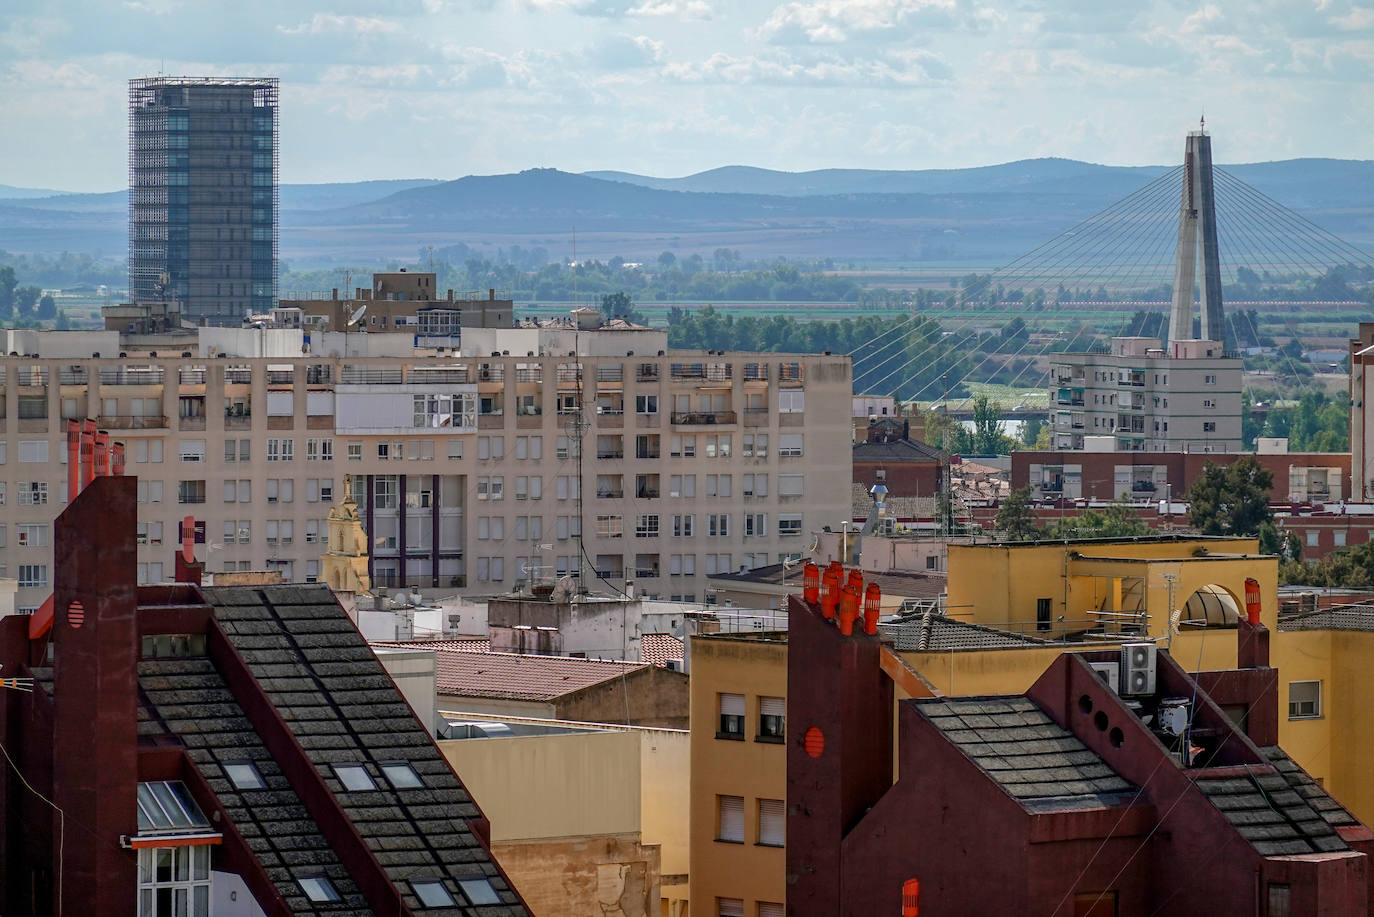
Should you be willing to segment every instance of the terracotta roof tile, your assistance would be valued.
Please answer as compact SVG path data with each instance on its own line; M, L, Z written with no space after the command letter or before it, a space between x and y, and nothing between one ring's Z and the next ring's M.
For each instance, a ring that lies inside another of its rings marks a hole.
M682 661L684 657L684 642L679 638L669 633L646 633L641 636L641 658L644 663L661 666L671 660Z
M571 657L499 653L481 653L452 649L435 649L438 695L545 701L647 667L645 663L595 660Z

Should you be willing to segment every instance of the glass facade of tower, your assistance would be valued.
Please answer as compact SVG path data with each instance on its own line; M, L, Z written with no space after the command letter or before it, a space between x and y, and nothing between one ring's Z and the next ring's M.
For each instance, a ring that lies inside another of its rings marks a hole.
M187 78L160 77L130 80L129 235L129 285L131 301L180 301L183 320L237 326L247 315L271 310L276 301L278 229L278 83L277 79Z

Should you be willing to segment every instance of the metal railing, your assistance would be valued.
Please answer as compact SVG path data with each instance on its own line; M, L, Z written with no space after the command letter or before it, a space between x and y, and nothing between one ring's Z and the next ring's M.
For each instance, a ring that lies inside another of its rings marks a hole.
M671 415L671 423L679 425L708 425L731 424L737 423L738 417L736 411L695 412L680 412L674 411Z

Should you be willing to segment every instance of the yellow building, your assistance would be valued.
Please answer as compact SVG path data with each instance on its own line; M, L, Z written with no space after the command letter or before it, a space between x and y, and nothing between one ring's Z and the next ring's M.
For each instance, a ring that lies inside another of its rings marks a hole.
M729 914L752 917L782 917L785 899L783 836L786 774L784 735L787 674L785 633L739 633L695 637L690 641L692 793L690 803L691 850L690 897L693 913L710 917Z
M464 721L487 723L498 736L440 741L440 748L465 781L491 825L491 844L535 915L542 917L585 914L601 917L678 917L686 914L688 856L689 736L681 730L572 724L562 721L460 714Z

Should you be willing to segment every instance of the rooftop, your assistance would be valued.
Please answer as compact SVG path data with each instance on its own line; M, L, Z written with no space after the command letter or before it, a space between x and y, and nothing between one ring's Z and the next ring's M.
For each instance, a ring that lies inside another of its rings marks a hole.
M1374 606L1361 604L1362 605L1344 605L1295 614L1282 616L1278 624L1278 631L1336 630L1345 631L1374 631Z
M1060 726L1028 698L999 696L914 701L917 711L1004 790L1030 811L1047 811L1115 806L1130 802L1137 790L1069 731Z
M1018 648L1050 645L1050 641L961 621L931 611L905 619L879 624L879 632L884 640L890 640L898 652L913 652Z
M483 697L510 700L549 701L566 694L649 667L645 663L595 660L572 657L466 651L439 647L436 651L437 694L447 696Z
M881 572L863 571L865 582L877 583L884 596L919 598L936 598L944 593L946 581L944 576L914 573ZM710 578L717 581L764 584L793 587L791 591L800 592L804 570L804 564L797 564L787 568L780 563L737 573L716 574Z
M853 462L881 462L890 463L907 462L940 463L942 459L940 452L936 449L923 443L904 439L884 441L867 441L855 443L853 447Z

